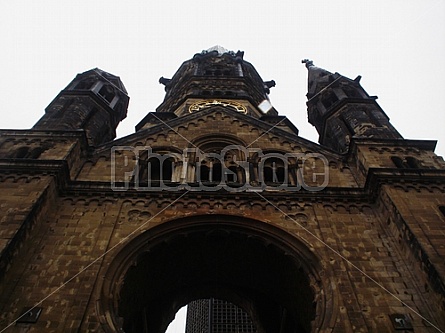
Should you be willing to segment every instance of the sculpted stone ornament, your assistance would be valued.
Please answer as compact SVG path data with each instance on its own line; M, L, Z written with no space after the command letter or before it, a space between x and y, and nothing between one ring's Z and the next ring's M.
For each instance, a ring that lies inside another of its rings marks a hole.
M165 87L165 91L168 91L170 88L171 79L166 78L162 77L159 79L159 83L164 85Z
M204 101L199 101L193 104L189 107L189 111L190 113L214 106L217 106L230 107L234 109L238 112L240 112L246 114L247 112L247 108L243 105L237 102L228 100L223 101L221 100L202 100Z
M307 68L314 66L313 61L308 59L304 59L303 58L302 63L304 63L306 67Z
M169 83L170 84L171 81L172 80L164 77L162 77L159 79L159 83L165 85L166 87Z

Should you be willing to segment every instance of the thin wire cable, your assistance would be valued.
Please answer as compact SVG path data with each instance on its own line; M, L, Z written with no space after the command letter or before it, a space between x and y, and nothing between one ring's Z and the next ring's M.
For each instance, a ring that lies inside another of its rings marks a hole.
M168 124L158 117L153 113L152 114L153 116L163 124L180 136L182 138L192 145L196 148L199 149L198 147L189 140L186 138L176 130L173 128Z
M259 193L254 192L264 200L270 204L279 211L294 222L310 235L346 262L374 283L379 287L405 306L411 311L417 315L422 319L433 327L438 331L442 333L445 333L445 332L436 326L429 320L423 316L413 308L406 303L385 287L353 263L332 247L321 239L316 235L297 221L287 214L277 206L275 205L269 200Z
M278 122L274 125L267 131L261 134L258 138L253 141L248 145L244 148L248 148L257 141L263 136L270 132L272 130L287 118L284 118Z
M77 277L106 255L111 251L125 242L133 235L136 233L148 223L174 204L189 192L188 190L182 194L176 199L157 213L154 216L147 220L137 228L125 237L121 239L118 243L109 249L91 262L84 268L70 278L38 302L30 309L22 315L11 322L10 324L0 331L0 333L4 332L5 330L9 328L28 313L33 310L54 294L60 290Z

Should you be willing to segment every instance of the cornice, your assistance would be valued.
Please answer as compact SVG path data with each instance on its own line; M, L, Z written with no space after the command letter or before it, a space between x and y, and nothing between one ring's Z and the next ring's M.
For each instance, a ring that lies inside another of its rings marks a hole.
M0 159L0 175L6 176L13 175L21 176L26 175L50 175L55 176L60 190L66 189L69 182L69 168L67 160L53 160L19 159Z
M351 145L349 151L353 151L355 147L360 145L375 146L401 147L406 148L416 148L421 150L432 151L434 152L437 144L437 140L424 140L402 139L397 139L375 138L359 138L353 137L351 140Z

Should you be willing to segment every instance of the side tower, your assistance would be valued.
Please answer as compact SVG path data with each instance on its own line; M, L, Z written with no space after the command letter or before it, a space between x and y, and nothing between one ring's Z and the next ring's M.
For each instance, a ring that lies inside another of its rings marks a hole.
M324 69L315 66L311 60L303 60L308 70L308 90L307 97L308 119L311 124L315 126L319 134L319 143L343 154L347 151L352 137L361 138L402 139L402 137L391 124L388 117L376 102L377 96L369 96L360 84L360 76L353 80L336 73L332 73Z
M113 140L118 123L126 116L129 99L123 84L118 77L98 69L94 69L78 75L47 107L43 116L31 129L21 130L0 130L0 201L2 209L2 216L0 224L0 282L16 260L21 248L29 244L44 216L55 206L55 191L63 191L67 183L73 180L84 162L82 159L92 147ZM0 292L6 294L5 284L0 285Z
M409 301L419 296L424 297L428 305L431 318L437 318L436 324L422 316L429 312L419 310L414 306L408 309L424 320L425 326L434 327L431 331L440 331L444 326L445 302L444 230L445 212L445 164L442 158L434 153L436 141L404 139L391 124L388 117L376 102L376 97L368 95L359 83L360 75L354 80L315 66L311 60L302 60L308 70L308 79L307 108L309 121L318 131L320 144L328 147L342 154L356 166L358 181L365 190L369 199L376 204L373 211L379 215L383 229L393 244L385 256L389 259L398 251L403 254L402 259L394 274L401 277L408 275L408 271L415 276L416 283L407 282L404 286L404 295L411 295L410 298L399 295L398 287L393 286L387 289L393 291L392 296L400 301L404 307L409 307ZM404 329L424 332L421 327L411 327L407 320L416 317L407 315L402 318L400 309L393 305L390 317L395 329ZM380 236L372 241L378 245L381 240ZM402 262L407 268L401 268Z
M96 68L77 75L75 79L63 90L59 94L48 106L45 110L44 116L34 125L33 129L40 130L75 130L80 129L85 130L89 144L95 146L113 140L116 136L116 130L118 123L126 117L127 110L129 99L125 88L119 77L118 77Z

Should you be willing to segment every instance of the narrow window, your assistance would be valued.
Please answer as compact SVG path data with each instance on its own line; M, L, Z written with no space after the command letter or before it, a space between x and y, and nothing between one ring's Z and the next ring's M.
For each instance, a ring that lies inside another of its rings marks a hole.
M212 166L212 177L211 181L216 182L221 182L222 178L222 167L221 163L214 163Z
M28 158L37 159L44 151L44 149L40 147L38 147L33 149L32 149L28 155L29 155Z
M444 217L445 217L445 206L439 206L439 209Z
M168 158L164 160L161 160L158 158L151 158L145 163L145 168L142 168L142 175L140 176L140 180L145 182L160 181L160 180L165 181L171 181L173 173L173 168L174 170L173 164L174 162L172 158ZM161 161L163 162L161 166Z
M263 170L259 170L259 172L263 172L263 181L267 183L282 184L285 182L286 177L286 171L283 160L276 158L268 158L263 165Z
M228 169L231 172L228 172L226 176L227 182L241 182L241 179L238 179L237 168L236 166L229 166Z
M171 158L167 158L169 159L164 160L162 166L162 172L161 177L163 181L167 181L168 182L172 180L173 173L174 167L174 160Z
M392 156L391 159L394 164L397 168L405 168L404 162L403 161L400 157L394 156Z
M114 99L115 93L114 95L114 90L111 86L107 85L105 85L100 89L99 93L108 103L112 103L110 102Z
M323 96L322 101L322 102L326 109L327 109L331 106L336 102L338 101L338 96L337 98L336 94L332 91Z
M412 157L407 157L406 160L407 166L410 168L420 168L420 164L418 160L416 158Z
M209 167L205 165L201 165L199 171L199 176L197 177L197 181L209 181L210 179L210 169Z
M273 171L272 167L266 166L265 166L262 171L263 171L263 180L264 182L269 183L273 182Z
M19 147L11 157L14 158L28 158L30 148L28 147Z
M160 163L159 159L155 158L151 158L148 160L147 167L147 171L146 175L144 172L144 177L146 176L147 178L143 180L147 180L149 182L155 181L159 181L160 180L161 170Z

